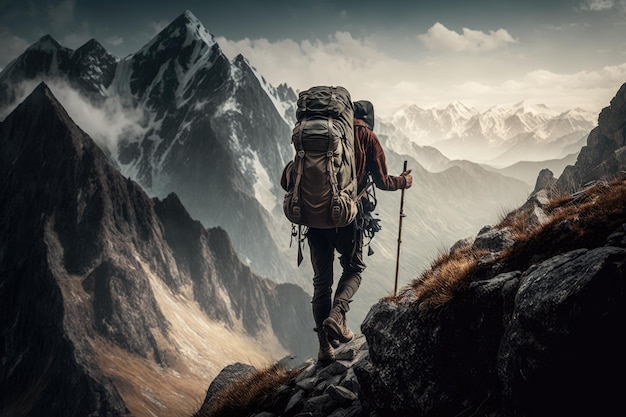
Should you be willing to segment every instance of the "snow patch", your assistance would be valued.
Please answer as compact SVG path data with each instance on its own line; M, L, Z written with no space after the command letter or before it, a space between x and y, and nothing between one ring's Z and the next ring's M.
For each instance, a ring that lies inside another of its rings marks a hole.
M255 197L264 208L271 213L278 203L272 191L273 183L268 173L263 166L256 151L249 150L246 156L242 156L241 161L244 172L251 172L252 170L255 178L254 189Z
M132 55L120 61L117 66L114 78L106 91L106 96L112 96L119 95L123 97L132 97L130 85L130 81L132 74Z
M223 105L218 108L215 113L215 117L220 117L224 115L229 112L235 112L241 114L242 114L241 110L240 105L234 98L235 97L229 97L223 104Z
M184 70L177 61L176 66L176 71L178 83L178 87L176 92L177 102L178 108L187 102L183 98L186 91L190 88L196 87L190 82L200 70L209 70L213 65L211 60L213 56L212 48L203 42L194 42L194 48L190 56L187 70Z

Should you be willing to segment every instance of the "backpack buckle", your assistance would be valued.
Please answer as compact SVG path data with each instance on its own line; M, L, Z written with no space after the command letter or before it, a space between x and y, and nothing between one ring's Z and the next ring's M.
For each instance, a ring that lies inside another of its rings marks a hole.
M305 154L305 151L303 150L299 150L297 153L297 154L300 158L304 158Z

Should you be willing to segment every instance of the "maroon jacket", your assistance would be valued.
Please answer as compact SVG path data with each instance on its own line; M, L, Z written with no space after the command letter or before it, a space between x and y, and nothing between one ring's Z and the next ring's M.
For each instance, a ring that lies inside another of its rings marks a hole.
M405 184L405 179L401 176L392 176L388 174L388 170L386 162L386 157L378 138L365 122L359 119L354 119L355 143L355 150L356 168L358 188L359 193L364 188L367 183L367 173L370 173L375 184L379 189L383 190L392 191L403 188Z

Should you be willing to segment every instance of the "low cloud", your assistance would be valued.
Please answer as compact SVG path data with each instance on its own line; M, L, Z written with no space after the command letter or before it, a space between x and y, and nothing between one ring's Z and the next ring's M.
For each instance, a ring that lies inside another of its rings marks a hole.
M437 22L424 34L417 35L417 38L430 49L459 52L464 51L479 52L497 49L517 41L506 30L501 28L495 31L485 32L464 28L461 34L449 29L442 24Z
M148 128L144 127L146 119L143 111L132 106L128 106L118 97L109 98L101 103L95 103L81 94L67 83L58 79L46 79L44 81L75 123L93 139L102 148L113 154L117 154L117 145L120 140L135 141L144 136ZM0 120L2 120L38 86L40 80L24 82L15 87L16 101L0 112Z
M528 73L528 79L541 87L547 87L577 90L584 89L613 88L618 82L620 86L626 78L626 63L621 65L606 66L598 70L592 71L582 71L570 74L560 74L545 70L539 70Z
M585 0L577 7L581 10L594 12L611 11L615 11L626 12L626 0Z
M613 8L615 4L615 0L585 0L580 6L580 10L596 11L609 10Z
M522 78L514 80L510 79L498 84L489 84L477 82L468 82L458 85L456 89L460 97L490 97L493 103L510 103L525 100L546 104L556 110L562 111L576 107L580 107L590 111L599 111L604 107L608 106L626 77L626 63L613 66L606 66L600 69L592 71L582 71L574 73L557 73L546 70L537 70L529 72ZM460 99L465 102L469 100Z
M101 104L95 104L83 96L76 90L64 83L57 82L50 85L52 91L74 121L102 147L115 154L117 153L117 145L120 140L136 141L146 133L146 129L143 125L144 117L144 112L140 109L125 105L119 97L108 98Z

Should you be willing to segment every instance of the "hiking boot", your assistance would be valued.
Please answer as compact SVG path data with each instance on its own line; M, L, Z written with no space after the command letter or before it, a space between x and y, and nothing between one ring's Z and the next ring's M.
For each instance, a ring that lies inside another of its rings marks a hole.
M329 363L334 361L335 357L334 350L329 341L326 331L323 329L314 328L318 335L319 345L318 358L318 362L323 363Z
M354 335L353 333L346 325L345 313L337 306L336 306L331 309L329 317L323 322L323 327L330 339L336 339L340 341L338 342L345 343L353 339Z

